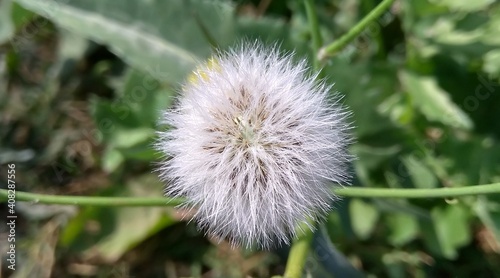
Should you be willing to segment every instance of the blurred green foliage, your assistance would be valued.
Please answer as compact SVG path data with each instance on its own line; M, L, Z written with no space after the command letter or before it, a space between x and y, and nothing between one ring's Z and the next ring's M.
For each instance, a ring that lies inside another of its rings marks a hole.
M112 196L158 196L162 194L162 184L151 170L160 158L151 148L160 112L173 104L180 85L196 63L208 58L215 48L226 49L245 40L260 40L269 45L278 44L284 50L295 51L300 59L313 57L307 20L301 1L232 1L204 0L72 1L0 0L0 7L0 164L16 163L18 170L18 190L59 194L78 194ZM500 182L500 2L492 0L433 0L419 1L399 0L376 22L323 67L327 77L352 111L357 141L351 148L358 158L353 165L356 186L407 188L453 187ZM217 244L204 237L187 220L192 212L163 208L72 208L31 204L17 204L20 215L18 268L10 277L247 277L268 277L283 272L286 249L269 252L232 249L225 243ZM329 239L352 264L369 277L497 277L500 272L500 196L481 196L450 200L430 199L408 200L346 199L338 204L325 223ZM379 3L373 0L317 0L316 5L321 33L326 43L335 40ZM306 269L315 277L328 277L328 261L315 246Z

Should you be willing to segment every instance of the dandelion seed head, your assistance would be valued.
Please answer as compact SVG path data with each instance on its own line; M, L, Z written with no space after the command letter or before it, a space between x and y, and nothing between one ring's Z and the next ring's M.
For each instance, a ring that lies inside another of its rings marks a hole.
M296 234L295 227L307 220L320 220L330 208L332 201L337 198L332 192L332 183L345 184L349 177L346 165L351 159L345 148L350 144L349 125L346 119L348 113L338 102L338 97L331 98L331 87L309 75L305 61L295 63L291 54L282 54L275 48L267 48L254 43L218 55L194 71L183 88L177 105L162 116L163 122L171 127L168 131L160 132L156 147L167 157L159 166L160 176L167 181L166 193L172 196L182 196L189 200L184 206L198 208L194 218L200 228L219 239L228 239L233 245L256 246L265 248L288 243Z

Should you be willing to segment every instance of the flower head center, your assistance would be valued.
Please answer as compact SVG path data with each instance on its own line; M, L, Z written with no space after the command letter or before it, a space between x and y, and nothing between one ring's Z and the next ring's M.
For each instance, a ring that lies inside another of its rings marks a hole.
M238 116L233 119L233 120L237 126L239 131L239 138L243 144L249 144L254 143L255 139L255 131L253 126L251 120L244 119L242 116Z

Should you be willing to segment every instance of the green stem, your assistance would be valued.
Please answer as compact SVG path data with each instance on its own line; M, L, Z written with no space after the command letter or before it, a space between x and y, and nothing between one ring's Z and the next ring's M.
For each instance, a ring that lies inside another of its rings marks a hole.
M319 60L317 54L322 46L323 42L319 28L318 20L314 4L314 0L303 0L304 4L311 34L312 40L312 44L314 56L313 63L315 71L320 71L320 65Z
M25 201L34 203L53 204L67 205L88 206L114 206L118 207L123 206L175 206L181 204L184 200L180 198L154 197L111 197L89 196L79 196L57 195L40 194L16 191L15 196L16 201ZM0 202L7 200L8 196L8 190L0 189Z
M424 189L404 189L382 188L347 187L334 189L334 193L339 196L346 197L371 198L452 198L463 196L494 194L500 194L500 183L470 186L460 187ZM25 201L37 203L71 205L85 206L89 205L98 206L177 206L186 200L179 198L155 197L109 197L87 196L78 196L56 195L40 194L16 191L16 201ZM0 189L0 202L5 202L8 197L8 190Z
M293 243L290 249L289 255L287 260L285 272L283 278L301 278L303 271L314 235L312 230L304 222L302 229L302 233Z
M430 189L415 189L375 188L353 187L349 187L335 189L334 191L337 195L345 197L376 198L404 198L408 199L415 198L451 198L463 196L473 195L496 194L500 194L500 183L493 183L495 184L478 185L459 187L432 188Z
M359 35L370 23L374 21L382 15L392 4L396 0L383 0L380 4L371 11L360 21L354 26L344 35L337 40L321 49L318 54L319 60L323 60L329 56L334 55L347 45Z

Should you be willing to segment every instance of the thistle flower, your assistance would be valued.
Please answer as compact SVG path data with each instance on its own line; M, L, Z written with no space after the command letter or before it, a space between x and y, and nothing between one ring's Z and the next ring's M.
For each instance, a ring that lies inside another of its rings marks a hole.
M198 208L194 218L200 228L215 237L229 240L233 245L258 246L265 248L289 242L296 234L295 228L303 221L321 219L330 208L332 201L337 198L332 192L332 183L343 184L348 180L346 165L350 158L345 149L351 140L347 132L350 128L345 119L348 113L335 101L329 101L331 87L307 74L308 69L305 62L293 63L291 54L281 54L274 48L268 49L256 43L224 53L220 53L196 70L184 85L176 107L163 115L163 122L171 127L168 131L160 132L157 147L167 158L159 167L160 175L167 182L166 193L172 196L180 196L189 199L185 206Z

